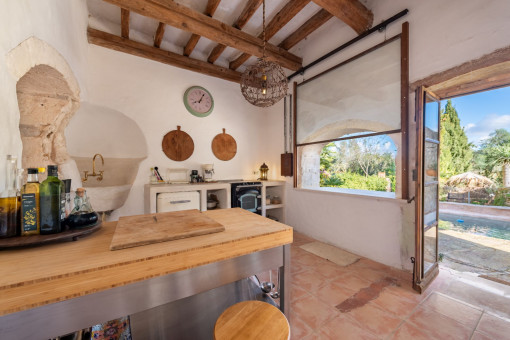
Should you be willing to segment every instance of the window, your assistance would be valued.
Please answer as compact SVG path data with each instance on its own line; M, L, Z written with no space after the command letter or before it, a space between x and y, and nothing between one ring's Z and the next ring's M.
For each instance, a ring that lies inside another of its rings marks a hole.
M406 169L401 165L407 163L407 106L402 99L402 94L407 92L407 75L401 62L402 56L402 36L398 35L296 86L295 95L296 100L295 115L295 148L296 154L295 187L318 189L325 187L378 191L383 191L393 193L400 192L400 197L407 197L407 183L404 187L397 179L401 176L407 177Z
M322 150L320 156L320 187L330 187L387 192L395 192L396 166L395 160L397 153L397 149L395 143L389 135L378 135L378 136L354 138L328 143ZM391 137L398 139L398 134Z

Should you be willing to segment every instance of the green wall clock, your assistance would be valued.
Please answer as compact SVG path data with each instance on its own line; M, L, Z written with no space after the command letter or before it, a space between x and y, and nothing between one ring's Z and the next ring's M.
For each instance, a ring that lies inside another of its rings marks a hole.
M193 86L188 88L184 94L183 100L187 110L192 114L198 117L205 117L209 115L213 110L214 106L214 101L212 96L209 91L202 87L198 86Z

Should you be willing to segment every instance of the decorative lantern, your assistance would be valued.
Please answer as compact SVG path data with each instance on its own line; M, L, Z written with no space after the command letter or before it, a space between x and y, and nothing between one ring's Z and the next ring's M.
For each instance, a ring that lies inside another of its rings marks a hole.
M269 179L267 177L269 168L268 167L264 162L259 169L260 173L260 180L265 180Z

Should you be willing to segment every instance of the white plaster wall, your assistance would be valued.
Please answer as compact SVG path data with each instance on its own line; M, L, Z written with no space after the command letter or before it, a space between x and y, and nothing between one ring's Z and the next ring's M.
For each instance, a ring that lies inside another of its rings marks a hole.
M17 155L20 166L22 146L19 130L19 111L16 94L16 80L9 72L6 66L6 57L7 53L29 37L34 36L46 42L52 46L64 57L71 67L81 87L81 99L87 95L83 88L86 60L86 54L87 44L86 39L87 11L85 1L75 0L64 1L56 0L1 0L0 23L0 126L0 191L3 190L4 184L5 160L7 154Z
M201 164L214 163L216 179L252 179L259 174L252 174L264 161L270 166L270 176L277 171L276 162L283 147L283 139L268 132L268 127L273 125L266 119L274 114L282 116L283 108L282 104L266 109L257 108L248 103L240 93L239 84L217 79L148 60L96 46L89 45L89 62L90 66L88 87L90 101L97 105L120 111L138 124L146 139L148 150L148 157L141 163L139 172L126 203L122 208L115 211L110 218L115 219L119 216L143 213L143 185L149 182L149 167L158 166L164 177L167 168L201 169ZM161 150L162 137L168 132L175 129L178 125L193 138L195 148L194 153L188 160L181 162L171 161ZM208 117L200 118L191 115L186 109L183 103L183 95L186 89L194 85L202 86L210 91L214 99L214 110ZM222 132L222 127L237 140L237 154L231 161L220 161L212 154L211 141L216 135ZM117 138L114 133L103 138ZM282 128L273 131L281 134ZM104 124L100 119L97 124Z
M510 21L508 17L510 10L510 0L449 0L410 1L400 0L368 0L367 5L374 12L374 25L406 8L410 10L409 14L389 26L386 32L374 34L306 72L304 76L298 76L292 80L299 82L323 71L400 32L402 22L410 21L410 82L414 81L482 56L495 50L510 45ZM290 179L287 188L286 222L298 230L316 238L386 264L411 270L410 256L414 256L414 202L408 205L400 200L384 201L370 198L362 199L352 196L339 194L317 193L292 188ZM355 36L354 31L337 21L331 20L290 51L303 56L305 65ZM414 169L415 155L414 95L410 95L410 114L410 170ZM414 182L410 181L410 197L414 196Z

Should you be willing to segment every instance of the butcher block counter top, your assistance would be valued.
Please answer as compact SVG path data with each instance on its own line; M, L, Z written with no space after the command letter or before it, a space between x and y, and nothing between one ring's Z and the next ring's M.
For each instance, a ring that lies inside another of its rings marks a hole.
M176 272L292 243L292 228L241 209L237 208L206 211L204 214L225 226L225 231L212 234L113 251L109 249L117 222L105 222L100 230L75 242L58 243L41 247L0 251L0 316L58 302Z

